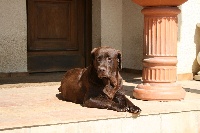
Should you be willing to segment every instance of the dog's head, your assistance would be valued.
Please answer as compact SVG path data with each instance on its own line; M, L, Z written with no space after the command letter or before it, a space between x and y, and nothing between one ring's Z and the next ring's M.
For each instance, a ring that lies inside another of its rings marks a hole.
M98 48L94 48L91 53L92 57L92 64L96 70L97 72L98 77L102 79L103 78L108 78L114 73L115 73L121 69L121 52L118 50L108 47L100 47Z

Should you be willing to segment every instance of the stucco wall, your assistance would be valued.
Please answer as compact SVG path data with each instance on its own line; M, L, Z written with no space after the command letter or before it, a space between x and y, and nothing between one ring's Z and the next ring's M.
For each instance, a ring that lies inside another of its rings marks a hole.
M117 49L122 51L122 0L93 0L93 14L92 12L93 20L92 18L93 22L93 47L104 46L110 46Z
M102 46L107 45L115 48L119 50L122 50L122 0L101 0L101 44Z
M92 47L95 48L101 46L101 0L93 0L92 3Z
M94 49L94 47L103 46L109 46L113 47L122 51L123 57L123 68L129 68L139 70L143 69L142 68L142 59L143 29L143 17L141 13L141 7L135 4L130 0L93 0L92 15L92 22L93 20L92 29L93 32L92 37L92 45Z
M142 70L143 49L143 15L141 12L142 7L139 6L134 3L130 0L123 0L123 68L129 68L137 70Z
M200 69L199 65L197 64L196 57L198 53L200 50L200 32L199 28L196 27L197 23L200 23L200 1L198 0L188 0L187 2L183 4L180 8L182 12L181 13L179 16L179 29L178 48L178 62L177 66L178 68L177 70L178 74L186 73L190 73L199 71Z
M0 19L1 17L0 26L0 72L5 72L3 73L12 72L27 72L27 44L27 32L26 11L26 0L1 0L0 3Z

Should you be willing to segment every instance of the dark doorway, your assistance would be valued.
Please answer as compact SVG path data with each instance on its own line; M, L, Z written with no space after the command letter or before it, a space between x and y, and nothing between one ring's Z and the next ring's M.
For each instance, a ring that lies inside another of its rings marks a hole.
M65 71L70 68L79 67L84 67L88 64L89 60L89 54L91 50L91 0L27 0L28 22L28 72L42 72Z

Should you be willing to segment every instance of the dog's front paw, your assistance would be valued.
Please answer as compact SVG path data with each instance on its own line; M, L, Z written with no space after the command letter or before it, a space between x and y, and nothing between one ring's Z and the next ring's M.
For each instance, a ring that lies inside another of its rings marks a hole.
M127 110L128 109L124 106L118 106L116 109L117 112L126 112Z
M119 112L126 112L127 111L127 107L126 106L115 103L111 105L111 109L116 111Z
M128 112L136 114L139 114L142 110L138 107L134 105L135 106L132 106L128 107Z

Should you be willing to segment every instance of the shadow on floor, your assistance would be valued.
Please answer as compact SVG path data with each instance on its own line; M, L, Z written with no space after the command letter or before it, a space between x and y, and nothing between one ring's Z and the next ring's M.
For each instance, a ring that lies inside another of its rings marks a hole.
M186 92L194 93L199 94L200 94L200 90L196 89L186 88L184 88Z
M54 72L52 73L34 73L27 75L29 76L16 77L12 77L0 78L0 85L7 84L11 84L26 83L36 83L51 82L60 82L65 72Z

